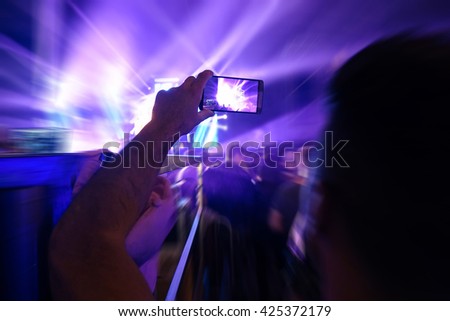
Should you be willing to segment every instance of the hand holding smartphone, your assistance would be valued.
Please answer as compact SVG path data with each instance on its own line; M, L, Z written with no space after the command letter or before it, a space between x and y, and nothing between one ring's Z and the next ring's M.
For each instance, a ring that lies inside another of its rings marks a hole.
M257 114L261 112L262 106L262 101L264 86L262 80L230 77L218 76L213 76L208 81L205 86L199 108L222 112L248 113Z

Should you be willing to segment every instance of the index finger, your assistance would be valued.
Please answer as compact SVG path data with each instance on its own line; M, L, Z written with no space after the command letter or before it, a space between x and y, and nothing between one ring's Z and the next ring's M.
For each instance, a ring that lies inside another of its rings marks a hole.
M193 84L193 85L201 90L205 87L207 81L212 77L214 73L210 70L205 70L199 74Z

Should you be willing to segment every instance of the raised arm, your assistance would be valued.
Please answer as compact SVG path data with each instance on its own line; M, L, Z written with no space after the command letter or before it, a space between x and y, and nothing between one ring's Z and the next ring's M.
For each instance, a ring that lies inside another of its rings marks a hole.
M124 149L121 154L121 162L112 168L100 168L76 197L54 230L50 243L49 255L51 288L54 298L60 300L141 300L152 299L151 293L137 266L127 253L125 245L125 237L137 220L145 207L162 163L171 145L177 140L179 136L188 132L203 120L211 116L212 112L204 110L198 113L197 109L205 83L213 74L209 71L204 71L196 77L188 77L181 86L157 93L152 119L143 129Z

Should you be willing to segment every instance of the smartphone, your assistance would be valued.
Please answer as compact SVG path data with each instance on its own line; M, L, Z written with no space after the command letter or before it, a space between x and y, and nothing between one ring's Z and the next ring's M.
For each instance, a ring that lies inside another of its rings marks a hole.
M205 86L202 99L199 106L200 109L208 109L214 111L224 112L247 113L257 114L261 112L264 84L262 80L241 78L220 76L213 76L208 81Z

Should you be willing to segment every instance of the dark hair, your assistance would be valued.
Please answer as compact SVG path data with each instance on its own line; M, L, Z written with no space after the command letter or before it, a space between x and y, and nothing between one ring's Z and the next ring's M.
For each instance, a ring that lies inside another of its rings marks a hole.
M446 109L450 108L450 44L447 38L441 35L417 37L410 34L393 37L374 43L351 58L336 74L331 82L329 93L331 105L334 109L328 129L334 131L335 139L350 140L341 153L350 168L335 167L323 168L322 176L333 213L342 223L356 251L374 278L395 297L407 299L450 299L450 284L449 280L450 262L447 249L450 244L448 194L442 187L449 172L443 153L448 143L448 122Z
M252 183L250 175L241 168L237 166L230 167L222 166L221 167L209 168L203 175L203 191L206 201L208 207L219 214L225 216L230 222L234 229L235 228L246 230L251 229L258 221L259 207L260 201L258 192L254 184Z
M217 168L210 168L203 173L203 190L206 206L218 215L211 216L203 214L202 219L203 235L200 246L202 259L198 268L199 274L197 280L203 285L198 287L194 298L205 300L270 300L282 298L284 286L283 279L276 266L273 253L266 243L268 236L263 214L265 210L262 204L258 190L252 182L249 174L241 168L221 166Z

